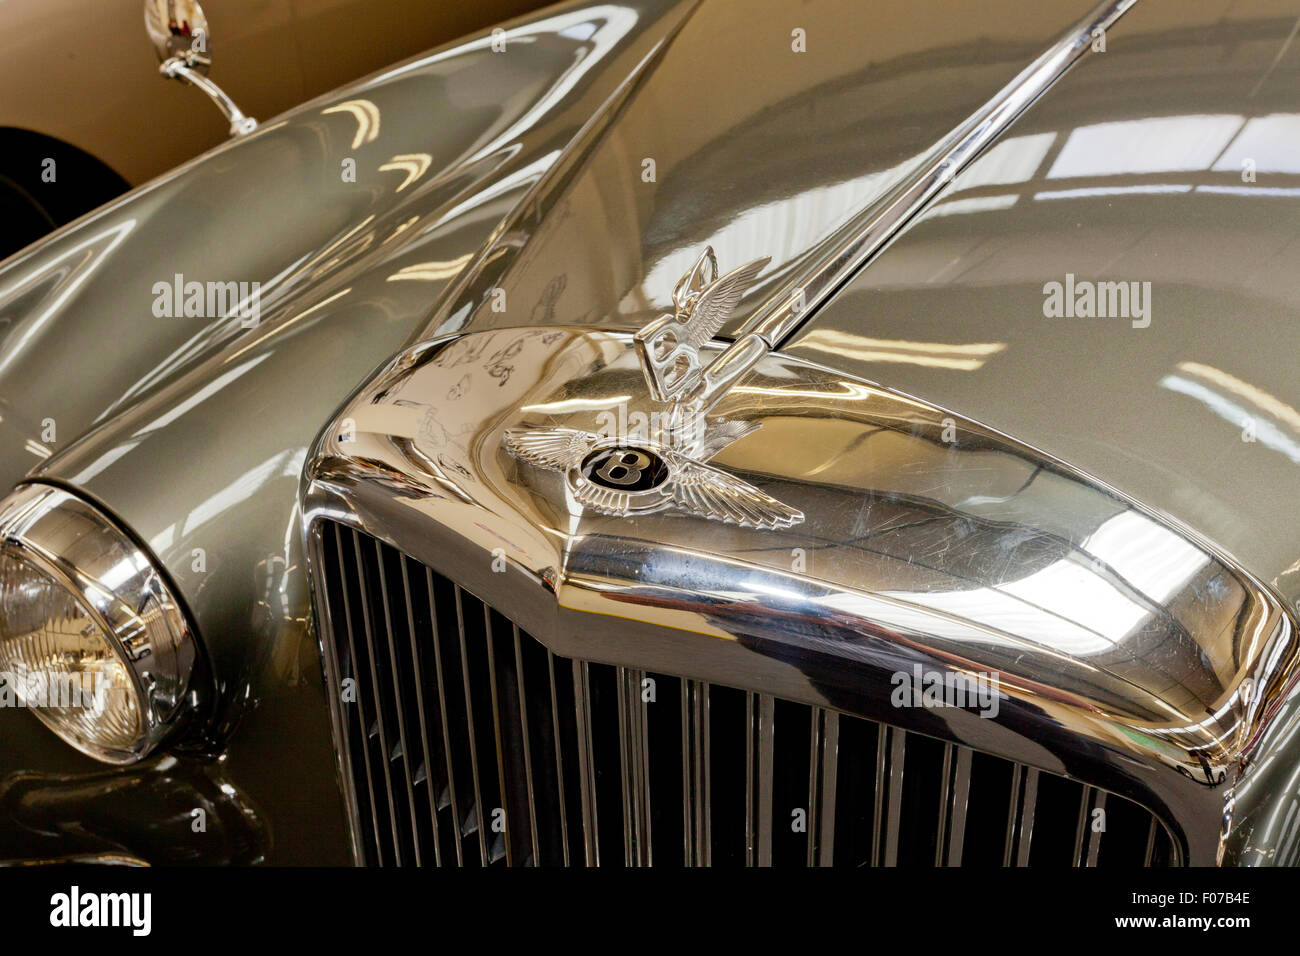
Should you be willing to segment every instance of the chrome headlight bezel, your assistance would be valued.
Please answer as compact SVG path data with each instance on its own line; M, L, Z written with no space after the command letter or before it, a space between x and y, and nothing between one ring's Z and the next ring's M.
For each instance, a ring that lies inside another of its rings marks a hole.
M94 759L111 764L129 764L141 760L193 724L202 706L205 667L196 633L172 585L154 558L110 517L93 504L60 487L26 483L0 501L0 552L8 552L62 588L99 628L105 642L128 673L138 718L136 738L128 748L107 748L61 731L39 707L28 708L53 732L71 746Z

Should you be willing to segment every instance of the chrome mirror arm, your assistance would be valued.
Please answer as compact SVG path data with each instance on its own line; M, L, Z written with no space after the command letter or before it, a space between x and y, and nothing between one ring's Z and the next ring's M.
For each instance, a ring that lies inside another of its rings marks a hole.
M258 126L257 120L244 114L229 96L216 84L198 70L190 67L183 56L174 56L160 63L160 72L163 76L178 79L193 85L206 94L230 121L230 136L242 136L254 132Z

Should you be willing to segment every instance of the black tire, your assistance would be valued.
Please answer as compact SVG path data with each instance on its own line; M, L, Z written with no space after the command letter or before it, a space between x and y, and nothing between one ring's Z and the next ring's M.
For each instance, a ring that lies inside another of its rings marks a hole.
M130 186L124 179L88 153L60 141L24 130L0 127L0 260L4 259L61 225L71 221L125 192ZM54 160L54 182L47 181L42 175L48 167L47 160Z

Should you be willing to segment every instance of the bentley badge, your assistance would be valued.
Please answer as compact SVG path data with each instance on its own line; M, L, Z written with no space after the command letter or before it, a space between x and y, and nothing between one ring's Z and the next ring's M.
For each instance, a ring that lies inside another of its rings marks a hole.
M598 434L578 429L555 427L515 427L506 430L503 443L510 454L531 465L564 474L571 497L582 506L603 514L622 516L650 513L671 507L704 518L769 530L801 524L805 516L745 481L706 463L724 448L758 428L759 423L706 419L706 411L771 348L754 333L742 337L705 368L701 355L769 259L755 260L719 277L715 252L708 246L692 268L678 283L673 294L674 313L655 319L635 334L633 342L652 401L669 406L660 415L668 424L651 437Z

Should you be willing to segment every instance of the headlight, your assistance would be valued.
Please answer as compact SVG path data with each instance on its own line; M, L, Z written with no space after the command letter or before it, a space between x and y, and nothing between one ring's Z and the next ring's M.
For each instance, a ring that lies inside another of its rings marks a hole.
M60 489L33 484L18 489L0 502L0 680L0 701L31 709L52 731L80 751L103 761L120 764L136 761L157 747L191 717L198 703L195 672L200 660L197 643L181 607L150 557L94 506Z

